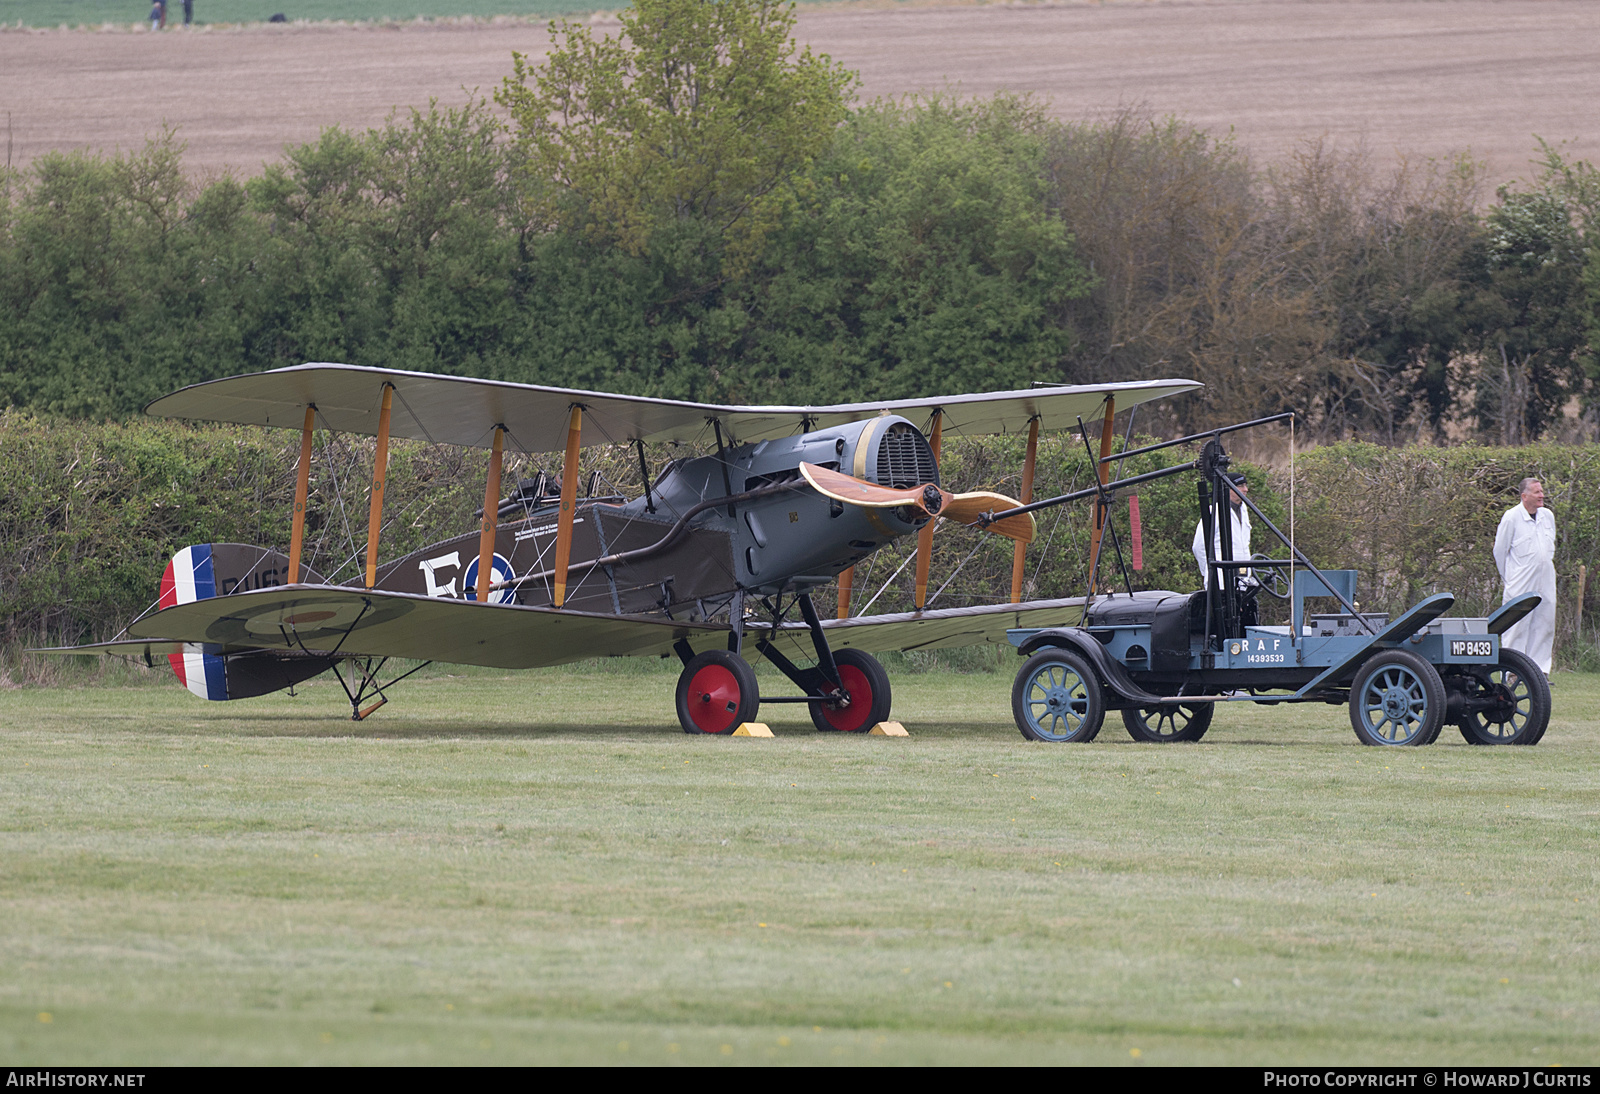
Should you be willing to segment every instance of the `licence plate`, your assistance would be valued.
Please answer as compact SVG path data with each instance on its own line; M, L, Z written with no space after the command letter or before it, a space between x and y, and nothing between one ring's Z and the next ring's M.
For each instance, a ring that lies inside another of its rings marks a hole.
M1478 658L1489 661L1494 655L1494 642L1489 639L1449 639L1449 656L1453 658Z

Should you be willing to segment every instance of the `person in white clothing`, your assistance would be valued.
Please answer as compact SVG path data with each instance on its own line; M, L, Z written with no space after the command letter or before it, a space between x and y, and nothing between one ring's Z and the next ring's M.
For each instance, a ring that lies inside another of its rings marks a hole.
M1227 475L1233 495L1230 499L1232 547L1231 560L1248 560L1251 556L1250 540L1252 532L1249 514L1241 499L1249 493L1245 476L1239 472ZM1198 566L1202 583L1207 579L1207 558L1204 541L1204 521L1197 523L1193 540L1192 551ZM1213 558L1224 561L1221 544L1221 531L1219 527L1213 527ZM1249 577L1249 570L1240 571L1242 576Z
M1529 592L1540 594L1541 602L1535 610L1501 636L1503 647L1520 651L1534 661L1548 677L1552 666L1556 597L1556 578L1554 564L1556 529L1552 512L1543 506L1544 492L1539 480L1528 478L1521 482L1519 504L1506 511L1499 524L1494 544L1494 560L1504 583L1503 603Z

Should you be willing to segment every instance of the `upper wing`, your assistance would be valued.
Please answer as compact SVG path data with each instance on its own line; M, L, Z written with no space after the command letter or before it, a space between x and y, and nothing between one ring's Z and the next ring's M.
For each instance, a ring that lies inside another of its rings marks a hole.
M1082 616L1084 602L1082 597L999 605L977 606L824 621L823 627L832 649L853 648L866 652L905 651L1007 643L1006 630L1018 627L1037 628L1076 625ZM815 657L808 630L803 624L790 623L781 627L773 644L793 660L802 661ZM770 629L751 624L748 629L754 634L770 634Z
M547 666L600 657L667 655L678 639L728 632L725 625L675 622L661 618L605 615L537 607L485 604L408 594L366 591L330 586L273 587L200 600L164 609L128 627L134 638L219 644L226 648L302 649L315 652L408 658L513 669Z
M714 417L737 441L752 442L857 421L884 411L914 417L941 410L946 432L989 434L1021 431L1036 416L1044 430L1063 429L1098 413L1112 394L1118 410L1203 386L1193 380L1173 379L970 394L912 400L815 406L745 406L705 404L337 364L315 363L195 384L152 402L145 410L155 416L301 429L306 405L315 404L324 425L336 431L375 435L384 383L393 384L396 395L391 411L390 435L470 447L488 447L494 426L506 425L515 446L530 453L564 450L569 407L584 406L584 444L630 441L693 441Z

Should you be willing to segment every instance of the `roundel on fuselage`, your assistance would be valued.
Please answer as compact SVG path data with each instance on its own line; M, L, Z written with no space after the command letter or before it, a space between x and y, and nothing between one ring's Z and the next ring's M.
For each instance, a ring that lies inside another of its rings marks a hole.
M515 580L516 575L511 563L502 555L495 553L491 565L493 576L492 584L498 585ZM474 557L469 564L463 576L462 585L464 598L470 600L478 600L476 590L479 559ZM511 586L493 590L489 595L489 602L496 604L514 603L516 592ZM466 592L469 588L474 592Z

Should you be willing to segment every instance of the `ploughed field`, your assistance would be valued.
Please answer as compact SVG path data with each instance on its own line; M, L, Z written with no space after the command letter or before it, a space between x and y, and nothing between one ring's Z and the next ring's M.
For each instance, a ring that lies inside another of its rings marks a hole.
M1592 160L1599 148L1600 7L1589 0L1220 0L1210 3L1129 3L929 6L852 3L805 8L799 16L799 38L861 73L863 98L944 91L977 96L1004 90L1047 96L1062 118L1095 118L1131 105L1180 116L1234 139L1269 162L1322 135L1346 145L1363 142L1380 162L1401 151L1434 157L1465 149L1488 163L1492 183L1527 174L1535 133ZM287 145L313 140L325 126L367 127L381 122L391 109L461 102L473 89L487 95L509 72L512 50L539 55L548 42L544 27L521 22L243 25L218 20L263 17L269 11L231 0L195 0L200 29L151 33L135 22L104 30L0 30L0 110L8 113L10 161L21 165L47 149L134 148L166 122L187 141L190 168L254 173ZM375 15L371 0L319 6L318 18ZM72 10L65 0L19 0L18 16L26 9ZM474 5L448 0L444 15L473 10ZM135 19L147 9L123 6L121 19ZM531 0L517 0L514 11L538 10ZM494 0L482 0L481 15L498 11Z
M11 1064L309 1063L1397 1063L1596 1064L1600 1049L1600 677L1558 674L1550 732L1536 748L1469 748L1451 728L1430 748L1361 748L1341 707L1225 708L1197 745L1134 745L1114 718L1092 745L1026 744L1009 721L1010 672L895 674L896 708L910 739L816 734L798 706L764 707L775 739L685 737L672 714L673 665L617 663L512 675L483 671L417 677L359 726L330 679L261 700L206 704L171 684L0 690L0 1051Z

